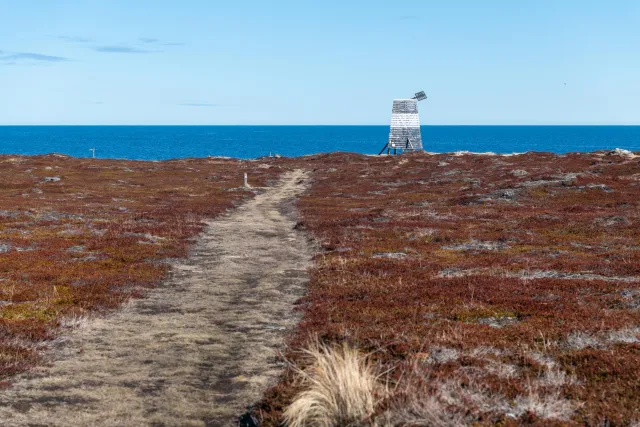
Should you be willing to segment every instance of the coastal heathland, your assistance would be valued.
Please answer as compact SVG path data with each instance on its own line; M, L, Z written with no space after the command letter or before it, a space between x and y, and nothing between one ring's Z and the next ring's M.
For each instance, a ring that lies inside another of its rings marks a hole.
M43 350L64 326L72 326L87 316L115 308L132 297L140 297L165 277L170 261L187 255L188 247L204 227L203 219L218 216L255 194L242 186L242 175L248 166L247 162L223 159L188 159L160 162L143 162L116 160L79 159L57 155L30 157L0 155L0 380L31 367L39 361ZM258 188L279 175L279 169L253 168L250 182Z
M356 425L562 424L623 425L640 421L640 281L640 157L621 150L610 152L565 154L531 153L510 156L459 154L432 155L421 153L388 158L345 154L318 155L292 161L313 170L314 183L298 204L303 220L296 226L316 239L321 249L315 258L307 294L298 304L304 318L289 342L287 357L292 366L255 411L265 425L278 425L287 406L305 396L323 360L304 351L319 342L340 352L343 343L360 350L363 360L376 365L379 374L374 409L366 418L351 421Z
M166 276L168 266L185 255L207 219L216 217L262 191L242 188L242 172L250 171L250 185L265 186L287 171L305 169L309 183L296 204L299 215L294 229L316 249L305 293L295 304L298 326L281 331L288 335L278 360L283 370L278 382L262 385L267 389L260 402L246 402L254 419L264 426L312 423L319 425L630 425L640 422L640 206L640 156L617 149L593 153L496 155L462 153L440 154L419 153L380 157L341 153L250 161L213 159L137 162L41 157L2 157L0 197L0 360L5 387L10 387L13 375L40 363L48 345L77 319L115 309L126 299L143 297ZM248 278L243 282L248 292L255 283Z

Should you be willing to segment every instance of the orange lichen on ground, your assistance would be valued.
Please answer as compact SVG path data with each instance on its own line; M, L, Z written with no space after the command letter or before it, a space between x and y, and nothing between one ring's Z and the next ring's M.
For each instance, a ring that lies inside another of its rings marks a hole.
M314 170L314 185L298 203L303 218L297 226L314 236L322 250L316 257L307 296L298 304L304 318L291 338L286 357L300 369L308 362L302 349L318 340L326 345L344 342L369 354L386 376L389 390L365 424L388 419L392 425L489 424L627 425L640 420L640 194L640 158L617 153L600 152L579 154L528 153L514 156L413 154L394 157L376 157L344 154L318 155L290 161ZM254 411L265 425L279 425L282 412L302 388L291 368Z
M249 172L250 185L260 187L277 177L280 169L256 162L219 159L190 159L156 162L143 162L116 160L77 159L56 155L34 157L0 156L0 379L27 369L38 362L42 350L62 326L90 313L114 308L129 298L141 296L164 277L171 260L186 255L191 241L203 228L203 219L218 216L254 194L243 187L243 172Z

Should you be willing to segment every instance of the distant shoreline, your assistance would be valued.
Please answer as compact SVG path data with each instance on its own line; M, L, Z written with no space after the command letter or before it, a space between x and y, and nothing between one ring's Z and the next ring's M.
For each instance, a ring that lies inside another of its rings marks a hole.
M253 162L263 160L280 159L293 159L308 158L320 156L343 155L351 156L380 157L392 157L401 156L402 154L391 155L385 154L366 154L344 151L334 151L300 155L301 156L285 156L277 154L246 159L227 156L215 156L175 158L159 160L135 159L119 158L81 157L52 152L51 153L28 155L7 153L0 153L0 162L5 157L27 158L42 157L53 157L75 159L87 159L99 161L124 161L147 162L163 162L210 159L215 160L242 161ZM426 150L417 152L429 156L484 156L511 157L529 154L550 153L542 151L533 151L506 153L458 151L437 153ZM564 156L574 154L589 154L618 155L630 158L640 158L640 150L629 150L616 148L612 150L579 151L564 153L551 153L560 156Z
M0 124L0 127L275 127L374 127L389 127L389 124ZM421 127L640 127L640 123L636 124L421 124Z

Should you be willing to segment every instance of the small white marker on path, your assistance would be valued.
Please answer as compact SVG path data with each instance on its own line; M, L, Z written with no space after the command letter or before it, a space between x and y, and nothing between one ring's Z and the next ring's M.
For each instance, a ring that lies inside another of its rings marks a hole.
M248 180L247 173L244 173L244 187L246 188L250 187L248 185Z

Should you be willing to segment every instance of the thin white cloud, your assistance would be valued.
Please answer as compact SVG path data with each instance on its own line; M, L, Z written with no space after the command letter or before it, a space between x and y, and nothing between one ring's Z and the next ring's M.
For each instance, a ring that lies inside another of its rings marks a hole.
M23 61L53 62L66 62L71 60L65 57L55 56L37 53L23 52L16 52L14 53L10 53L0 56L0 61L16 62Z
M154 51L128 46L95 46L91 48L91 49L97 52L106 53L117 53L140 54L144 54L153 53L157 51Z
M211 103L191 102L186 102L184 103L177 104L180 106L191 107L206 107L204 108L211 107L220 107L224 105Z
M163 42L160 40L156 38L146 37L142 37L138 39L139 41L145 44L156 44L164 46L184 46L185 44L186 43L178 42Z
M58 36L58 40L59 39L66 42L73 43L89 43L95 41L92 39L83 37L73 36Z

